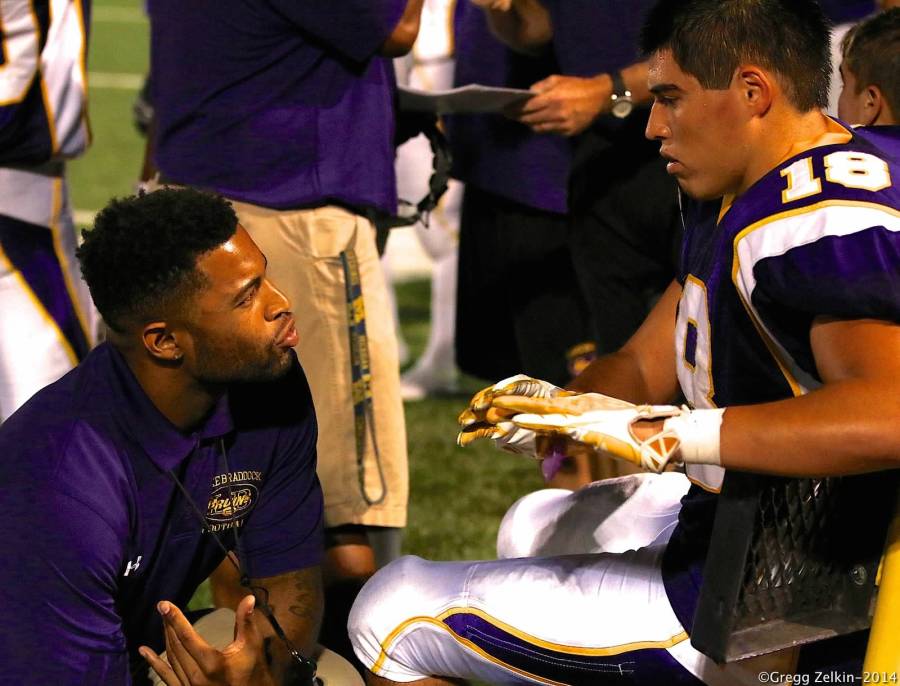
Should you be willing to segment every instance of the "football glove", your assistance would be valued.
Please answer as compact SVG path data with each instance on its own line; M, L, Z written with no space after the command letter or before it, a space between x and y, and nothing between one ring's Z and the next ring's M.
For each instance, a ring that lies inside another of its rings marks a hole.
M653 406L643 405L621 408L591 410L580 414L517 414L512 419L513 425L521 429L549 435L561 435L590 446L596 450L633 463L649 471L661 472L674 457L681 443L675 429L664 424L662 430L644 440L638 439L633 430L635 423L644 420L666 420L680 415L687 411L673 406Z
M464 447L481 438L493 440L508 439L496 445L513 452L526 452L533 447L533 436L515 435L513 425L508 421L515 412L493 407L494 398L512 396L543 398L560 397L575 395L548 382L523 375L517 375L503 380L476 393L465 410L461 413L458 419L461 430L457 439L458 446Z
M500 410L504 410L517 414L546 414L579 415L594 411L635 408L635 404L609 396L598 393L574 393L566 391L564 395L549 396L549 397L513 395L504 395L496 396L492 401L492 406Z

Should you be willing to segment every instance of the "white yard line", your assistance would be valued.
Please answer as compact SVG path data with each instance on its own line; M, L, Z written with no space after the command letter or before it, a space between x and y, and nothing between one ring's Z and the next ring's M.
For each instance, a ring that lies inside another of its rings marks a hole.
M145 78L143 74L125 73L97 72L92 71L88 73L88 80L89 88L137 91L142 87Z

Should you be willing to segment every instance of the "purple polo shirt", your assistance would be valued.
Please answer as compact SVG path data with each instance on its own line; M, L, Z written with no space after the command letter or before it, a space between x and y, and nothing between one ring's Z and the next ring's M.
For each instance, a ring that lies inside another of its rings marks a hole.
M553 49L563 74L586 77L618 70L641 60L639 49L639 36L645 14L656 0L632 0L625 2L618 0L544 0L553 24Z
M0 660L4 678L15 684L131 684L129 662L139 684L147 668L135 651L140 644L165 649L156 603L165 598L184 608L197 587L225 557L209 531L216 531L228 549L234 549L234 530L238 527L247 570L254 577L268 577L319 564L322 546L322 495L316 475L316 422L309 389L299 364L277 382L233 385L205 422L189 435L178 431L150 402L120 354L107 343L96 348L77 368L33 397L0 428L0 509L4 516L3 553L0 557L0 605L8 617L0 632ZM168 475L171 469L206 516L206 528Z
M374 208L394 214L396 207L393 136L395 88L391 61L375 55L401 18L407 0L266 0L262 2L207 0L151 0L149 9L151 20L151 56L158 135L156 162L164 174L179 182L211 189L225 196L271 208L286 209L337 203L356 208Z
M528 127L498 114L468 114L447 117L448 137L453 151L453 176L480 189L533 208L562 214L567 212L567 183L571 157L570 142L561 136L533 133ZM538 58L518 54L509 50L491 34L483 11L467 2L459 2L455 19L456 66L455 85L477 83L493 86L525 88L559 70L550 53Z

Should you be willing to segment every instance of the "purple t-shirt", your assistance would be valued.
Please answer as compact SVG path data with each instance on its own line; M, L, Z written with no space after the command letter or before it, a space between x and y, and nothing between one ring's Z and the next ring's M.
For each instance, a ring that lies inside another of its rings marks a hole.
M107 343L96 348L77 368L33 397L0 428L0 509L4 517L4 551L0 558L0 605L11 619L0 630L0 663L11 684L132 684L129 662L135 674L146 674L146 666L135 650L142 644L164 650L160 619L154 605L165 598L184 608L197 587L225 557L209 531L218 533L226 547L235 549L235 527L239 527L245 566L251 577L268 577L319 564L322 547L322 496L316 473L316 422L309 389L299 364L277 382L232 386L205 422L189 435L181 433L151 404L121 355ZM171 469L206 516L206 529L168 473Z
M526 126L497 114L468 114L448 117L448 137L453 149L453 176L480 189L537 209L563 214L567 212L567 181L571 158L570 142L563 137L549 134L534 134ZM559 70L550 53L538 58L521 55L510 51L491 34L484 12L468 2L461 1L457 7L455 22L456 64L455 85L477 83L493 86L525 88Z
M621 69L640 60L639 45L639 35L646 11L654 4L656 0L632 0L625 2L618 0L543 0L550 14L554 34L553 49L563 74L586 77Z
M164 174L179 182L210 189L232 198L280 210L334 203L395 213L396 207L393 136L395 88L391 61L375 55L401 18L407 0L266 0L259 2L204 0L153 0L150 4L153 95L158 121L157 164Z

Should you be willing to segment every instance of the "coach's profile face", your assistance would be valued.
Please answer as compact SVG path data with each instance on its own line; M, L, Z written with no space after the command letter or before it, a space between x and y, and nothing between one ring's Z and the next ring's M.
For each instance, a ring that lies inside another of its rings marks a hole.
M235 381L262 381L278 377L291 366L291 348L297 344L297 334L288 299L266 277L266 259L244 229L239 224L232 238L199 258L196 267L208 282L193 295L194 301L186 309L178 338L183 357L180 361L184 369L199 381L207 383L227 383Z
M655 98L646 130L646 138L661 142L660 154L668 161L667 170L687 194L698 199L707 200L743 192L753 144L752 121L756 109L747 105L747 74L739 68L727 89L708 89L703 87L696 77L683 71L669 48L653 53L649 62L648 84Z

